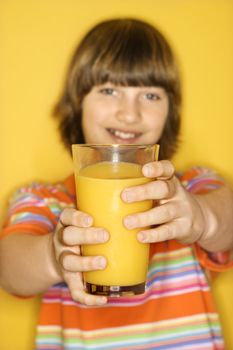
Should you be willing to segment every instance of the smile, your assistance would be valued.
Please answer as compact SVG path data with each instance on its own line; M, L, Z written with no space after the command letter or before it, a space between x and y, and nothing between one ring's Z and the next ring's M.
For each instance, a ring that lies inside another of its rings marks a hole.
M119 139L126 140L132 140L137 138L142 135L142 133L138 133L129 131L123 131L111 128L107 129L107 130L110 134Z

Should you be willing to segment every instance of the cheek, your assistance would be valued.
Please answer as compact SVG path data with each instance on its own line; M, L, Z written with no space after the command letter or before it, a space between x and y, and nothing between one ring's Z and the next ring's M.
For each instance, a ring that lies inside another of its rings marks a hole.
M158 113L158 110L153 116L152 115L148 124L148 128L150 131L150 137L157 142L163 133L167 118L167 111L164 110L163 113Z
M159 128L163 129L167 120L169 111L169 107L167 99L161 106L161 107L158 111L158 115L157 115L158 117L157 124Z
M86 143L94 143L98 142L98 136L100 132L100 127L102 124L101 119L102 121L102 115L98 112L98 108L96 108L96 104L90 105L90 104L87 106L84 105L82 116L82 127L83 133L85 140Z
M107 111L106 104L103 104L98 101L89 99L86 99L83 104L82 116L85 124L90 123L97 124L101 123L104 119Z
M91 126L93 126L92 113L91 108L88 107L88 105L86 109L84 104L83 108L82 115L82 128L84 137L86 142L87 142L87 138L89 138L89 134L91 134Z
M94 111L92 107L84 104L83 106L82 115L82 126L84 134L90 130L90 126L94 126L93 125L95 121Z
M151 129L156 130L156 129L159 130L164 128L167 119L168 113L167 108L166 110L164 109L164 110L160 111L162 110L157 111L151 115L149 122L149 127L151 127Z

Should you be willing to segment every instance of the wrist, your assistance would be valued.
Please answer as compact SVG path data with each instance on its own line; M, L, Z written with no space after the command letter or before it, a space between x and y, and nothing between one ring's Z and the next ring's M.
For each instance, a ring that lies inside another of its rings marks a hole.
M196 195L195 198L199 206L200 210L202 214L204 224L202 233L201 233L197 242L202 248L211 252L214 252L218 250L218 246L217 248L216 243L215 237L218 230L218 226L219 226L217 218L215 214L211 209L211 207L208 202L206 195Z
M48 273L50 278L52 282L52 284L55 284L63 281L62 274L56 259L54 246L53 239L53 234L51 233L50 232L47 236L47 243L48 255L47 253L48 260L47 264L48 268Z

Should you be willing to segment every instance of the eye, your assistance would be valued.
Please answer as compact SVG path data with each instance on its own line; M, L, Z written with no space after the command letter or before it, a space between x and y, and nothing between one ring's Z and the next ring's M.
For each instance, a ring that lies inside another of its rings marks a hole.
M145 96L146 99L149 100L154 101L160 99L160 96L158 94L150 92L151 93L146 93Z
M109 88L108 87L104 88L101 88L99 92L105 95L115 95L116 94L116 90L112 89L114 88Z

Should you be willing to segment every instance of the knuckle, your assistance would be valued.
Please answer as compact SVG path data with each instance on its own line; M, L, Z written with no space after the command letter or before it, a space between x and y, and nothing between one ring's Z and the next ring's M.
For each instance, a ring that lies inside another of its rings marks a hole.
M173 178L174 179L168 180L169 191L170 197L174 195L175 195L177 187L177 181L178 181L178 185L180 186L180 184L178 180L177 180Z
M70 270L69 267L69 262L67 258L65 257L64 256L61 260L61 262L63 269L69 271Z
M73 211L71 216L71 220L74 225L77 224L75 225L79 225L80 221L81 221L82 215L79 211Z
M71 296L74 301L79 302L82 304L84 304L84 299L82 291L80 290L75 289L74 291L74 289L70 289Z
M157 163L160 163L158 164L159 176L162 176L167 178L171 178L174 174L175 172L175 168L173 164L168 160L163 160Z
M69 220L70 216L71 218L73 214L76 210L72 208L66 208L64 209L63 209L60 215L60 221L63 225L66 224L67 220Z
M164 169L163 162L161 161L157 161L156 164L156 176L160 176L163 175L164 171Z
M144 192L143 190L144 198L146 199L150 199L152 195L152 194L154 191L154 183L152 182L144 186Z
M167 197L169 196L170 192L170 188L169 181L162 181L161 184L161 189L163 193L164 196Z
M168 176L172 177L173 176L175 172L175 168L173 164L169 161L167 161L166 165L167 171L166 171Z
M85 293L83 299L84 304L88 306L93 306L95 303L91 295L89 295Z
M61 261L62 265L65 270L73 270L73 258L70 254L66 253L63 253L61 256Z
M60 241L61 229L56 228L52 236L52 239L54 247L55 247L61 243Z
M143 213L141 214L135 215L134 220L135 225L133 226L138 227L144 227L145 225L145 214Z
M61 242L61 243L68 244L69 244L70 228L71 227L67 226L65 227L60 229L59 237Z
M170 220L174 219L175 215L175 209L173 205L164 205L164 216L166 221L170 221Z
M172 229L171 225L163 225L163 236L165 239L166 240L170 240L174 238L175 238L175 234L173 229Z
M79 263L80 257L72 252L70 251L64 251L64 252L60 254L59 260L61 265L64 269L65 270L73 272L79 271Z
M60 215L60 219L59 217L61 223L63 223L63 220L64 222L66 215L67 217L67 213L69 209L67 208L66 208L62 210Z
M95 228L94 234L94 238L93 238L96 243L99 243L106 242L106 241L108 238L108 233L106 231L101 228L97 228L96 230Z
M77 212L74 215L74 225L76 225L84 228L87 227L91 226L93 222L93 221L92 217L87 214L84 213L79 211L75 211Z
M79 271L81 272L88 271L92 271L97 270L101 268L100 263L102 263L98 259L98 257L80 257L79 260Z
M154 222L154 212L155 211L151 210L147 212L147 220L148 224L146 225L150 224L151 226Z
M169 188L168 181L162 180L157 180L156 183L156 187L154 187L154 196L157 198L167 198L169 194Z
M72 226L66 226L63 230L61 236L61 243L63 243L65 245L71 246L73 247L78 245L82 243L82 233L79 228Z
M83 287L76 290L71 290L71 293L72 299L84 305L91 306L95 305L95 301L93 297L85 292Z
M136 215L135 218L136 223L135 226L140 227L146 227L154 224L155 218L154 214L154 210L153 209L148 211L147 212Z
M83 228L81 231L81 238L82 244L94 244L100 242L101 236L101 230L97 228Z
M83 242L85 242L85 244L92 244L97 242L98 240L98 233L95 229L93 230L84 229L82 232L83 236Z
M131 192L131 196L133 200L140 200L145 197L146 187L148 186L143 185L141 186L136 186L134 191Z
M79 257L78 266L78 271L83 272L83 271L87 271L89 266L88 262L88 258L86 258L81 256Z
M63 253L59 254L58 254L57 258L58 262L62 269L64 269L64 257Z

